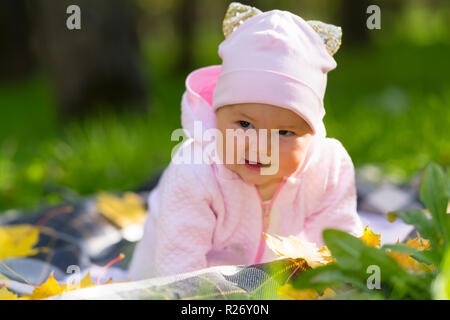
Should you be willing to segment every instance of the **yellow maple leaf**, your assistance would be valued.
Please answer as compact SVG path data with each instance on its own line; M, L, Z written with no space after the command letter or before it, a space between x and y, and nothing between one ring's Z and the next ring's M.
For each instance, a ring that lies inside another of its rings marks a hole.
M315 244L298 238L293 236L285 237L274 235L274 236L264 233L265 240L269 248L275 252L278 256L295 259L301 258L305 259L309 266L312 268L332 262L333 260L327 247L323 247L319 250Z
M105 193L100 194L97 198L97 207L99 212L119 227L122 228L137 224L142 224L145 222L146 210L140 196L132 192L128 192L124 194L122 198L111 194Z
M81 281L77 284L69 284L71 283L64 284L60 284L63 290L63 292L76 290L78 289L90 287L96 285L92 280L90 273L89 271L84 278L80 280Z
M322 259L326 261L326 264L334 261L334 259L331 254L327 246L323 246L319 251L322 257Z
M58 283L54 277L52 272L49 277L44 283L39 286L35 287L31 295L24 295L22 298L32 300L39 300L47 298L55 295L59 295L65 292L71 291L83 288L94 286L97 284L93 283L89 272L79 283L75 285L67 283L68 284L62 284Z
M410 270L415 272L422 273L430 271L435 270L434 266L419 261L415 259L407 253L391 251L387 254L396 261L402 268L406 270ZM408 240L405 245L408 247L416 249L421 251L428 250L431 246L430 241L421 237L419 233L416 238Z
M64 286L59 284L54 277L52 272L49 277L44 283L39 286L35 287L31 295L24 295L25 298L32 300L37 300L44 299L51 296L55 295L62 294Z
M364 229L363 234L360 238L366 245L374 247L379 248L381 244L381 235L379 234L375 234L372 230L368 229L368 224Z
M321 295L317 290L311 289L297 289L293 288L292 284L289 283L284 285L277 288L276 291L278 295L281 299L290 300L316 300L314 299L320 300L327 299L327 298L335 296L335 291L330 288L326 288Z
M97 285L93 282L92 281L91 276L89 272L88 272L86 276L80 281L80 288L84 288L93 286Z
M406 246L416 249L421 251L430 249L431 248L431 244L430 240L422 238L420 234L420 233L417 232L417 237L413 239L409 239L406 243Z
M8 290L7 288L3 287L1 288L0 289L0 300L17 300L19 299L17 295Z
M37 254L40 250L33 248L39 240L39 228L32 225L23 224L17 225L0 226L0 259L15 258L28 256Z
M279 297L279 298L289 300L311 300L316 299L319 295L317 291L313 289L294 289L290 283L284 285L277 288L276 291Z
M322 295L320 295L318 299L321 300L326 299L331 297L336 296L336 292L330 288L325 288L325 289Z
M406 270L410 270L415 272L422 273L434 270L434 266L423 263L416 260L406 253L395 252L391 251L392 252L388 252L388 255L396 261L399 265L401 267Z

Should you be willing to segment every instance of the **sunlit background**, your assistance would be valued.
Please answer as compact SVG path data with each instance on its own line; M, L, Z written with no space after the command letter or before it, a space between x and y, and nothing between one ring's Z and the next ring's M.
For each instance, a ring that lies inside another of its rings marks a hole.
M171 150L178 143L169 140L171 132L180 126L180 106L186 75L196 68L222 63L216 49L224 37L221 30L223 18L230 1L183 0L0 0L0 213L12 209L27 209L64 202L101 191L145 190L151 180L169 163ZM339 66L329 74L325 103L327 113L325 119L328 135L342 141L358 169L371 168L373 180L388 179L399 184L404 183L419 173L430 160L443 165L450 165L450 59L450 1L428 0L356 1L256 0L242 2L266 11L273 9L288 10L308 20L320 20L343 27L343 43L335 58ZM82 30L69 32L66 27L66 8L71 4L80 5ZM369 30L366 26L368 4L377 4L381 9L381 30Z

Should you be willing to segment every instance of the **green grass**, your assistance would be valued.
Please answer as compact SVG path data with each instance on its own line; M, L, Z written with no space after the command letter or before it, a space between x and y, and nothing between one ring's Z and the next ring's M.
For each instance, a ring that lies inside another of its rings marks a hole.
M340 139L348 150L357 167L367 163L373 163L382 167L386 172L396 175L397 180L403 180L424 167L427 162L434 161L443 165L450 165L450 141L448 131L450 124L450 83L447 75L450 69L445 62L450 53L450 45L416 46L400 43L394 46L369 48L347 52L341 56L337 54L338 68L330 73L325 101L327 112L325 119L328 135Z
M153 98L147 113L142 115L110 116L94 117L81 123L59 123L56 119L56 105L50 84L45 77L35 77L26 82L0 86L0 211L15 208L32 208L39 205L56 203L103 190L129 190L140 186L170 161L170 152L177 143L169 140L171 132L180 126L180 106L186 73L174 72L175 50L172 39L154 39L144 46L143 66ZM405 44L342 50L335 57L339 67L329 74L325 104L327 111L325 122L329 136L335 137L342 141L357 167L370 163L378 165L384 172L395 175L397 179L405 179L423 168L426 162L434 161L442 165L450 165L450 140L447 132L450 123L450 85L444 63L450 55L450 45L416 46ZM194 57L195 68L220 63L217 52L218 37L200 35L197 46L203 48Z

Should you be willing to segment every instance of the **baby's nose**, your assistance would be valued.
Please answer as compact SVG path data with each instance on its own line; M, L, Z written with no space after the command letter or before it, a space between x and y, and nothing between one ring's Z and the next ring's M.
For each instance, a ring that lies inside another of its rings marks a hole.
M271 156L270 152L271 148L271 141L270 136L269 136L264 132L260 133L258 133L258 138L250 142L248 151L250 156L254 157L248 159L258 159L255 161L265 164L269 161L266 158Z

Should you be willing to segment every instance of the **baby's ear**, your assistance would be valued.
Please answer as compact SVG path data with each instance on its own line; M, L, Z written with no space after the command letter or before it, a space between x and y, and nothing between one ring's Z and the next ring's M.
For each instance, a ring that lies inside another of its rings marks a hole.
M306 22L319 34L319 35L323 41L330 55L334 55L338 50L341 44L342 38L342 28L331 24L327 24L320 21L311 20Z

